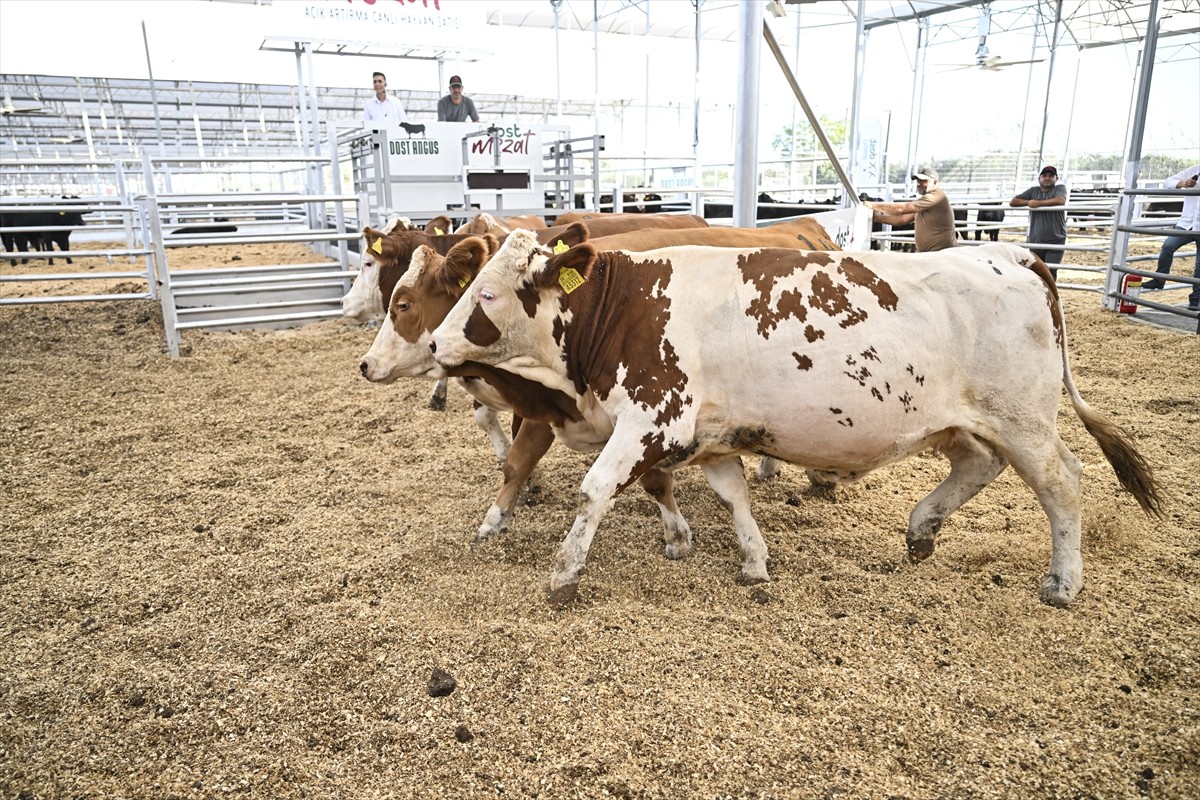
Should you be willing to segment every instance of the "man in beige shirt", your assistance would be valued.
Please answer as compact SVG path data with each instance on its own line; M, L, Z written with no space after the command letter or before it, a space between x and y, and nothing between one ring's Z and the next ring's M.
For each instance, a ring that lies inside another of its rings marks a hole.
M918 252L936 251L956 246L956 234L953 213L948 198L938 185L939 181L938 173L930 166L920 168L911 178L916 181L917 192L920 196L914 201L893 203L869 202L864 205L873 210L873 221L889 224L894 226L914 223L916 248Z

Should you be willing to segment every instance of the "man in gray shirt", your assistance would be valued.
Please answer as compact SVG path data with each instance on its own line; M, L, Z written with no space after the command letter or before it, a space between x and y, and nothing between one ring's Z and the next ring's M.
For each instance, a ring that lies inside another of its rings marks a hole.
M469 119L475 122L479 122L479 116L473 102L470 98L463 95L463 85L460 77L455 75L450 78L450 94L442 97L438 102L437 110L438 114L438 121L463 122Z
M1013 197L1010 201L1011 207L1026 207L1030 210L1066 206L1067 192L1065 186L1057 185L1058 170L1052 166L1045 166L1039 175L1038 184ZM1065 244L1067 238L1065 210L1030 212L1028 242L1032 244ZM1048 265L1056 265L1061 263L1064 251L1057 249L1036 249L1031 246L1031 251ZM1057 269L1051 266L1051 273L1057 281Z

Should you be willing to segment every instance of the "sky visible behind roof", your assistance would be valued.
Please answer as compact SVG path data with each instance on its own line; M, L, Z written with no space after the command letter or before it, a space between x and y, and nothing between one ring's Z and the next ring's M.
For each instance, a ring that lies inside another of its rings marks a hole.
M467 92L626 101L623 118L602 123L611 148L630 154L691 156L694 102L700 99L700 156L709 161L731 151L738 76L738 48L734 42L702 40L700 72L696 75L691 0L651 0L647 8L655 29L678 20L676 37L643 36L646 11L607 1L566 0L557 40L553 28L521 25L551 7L548 0L418 0L465 21L453 30L424 30L415 35L424 43L450 43L475 52L465 60L447 60L440 75L435 62L315 55L314 74L318 85L361 87L368 97L372 70L386 71L390 87L442 91L449 74L462 74ZM146 78L148 61L141 25L145 23L155 79L296 84L298 68L292 55L258 49L264 37L291 33L305 7L391 13L415 0L278 0L270 6L202 0L87 0L0 0L0 73ZM950 36L947 30L933 32L926 68L917 158L921 161L1038 145L1049 61L992 72L948 67L973 62L977 38ZM1066 154L1124 151L1138 60L1137 45L1079 51L1069 45L1058 48L1046 130L1046 161L1057 162ZM783 20L765 16L816 113L836 119L847 117L853 93L854 28L840 3L790 5ZM1200 160L1199 34L1159 42L1143 150ZM908 146L917 27L908 22L876 29L869 35L862 87L862 116L886 130L890 158L903 160ZM773 158L770 141L786 126L804 118L766 45L761 46L759 161ZM593 53L593 33L579 30L572 18L589 18L596 7L629 18L622 35L601 35L599 59ZM1005 33L994 24L987 43L992 54L1015 60L1035 56L1029 31ZM705 30L737 29L737 2L705 0L700 17ZM573 134L591 134L590 122L573 119ZM868 12L896 6L889 2L869 2ZM995 0L993 9L1029 5ZM489 14L504 25L485 24Z

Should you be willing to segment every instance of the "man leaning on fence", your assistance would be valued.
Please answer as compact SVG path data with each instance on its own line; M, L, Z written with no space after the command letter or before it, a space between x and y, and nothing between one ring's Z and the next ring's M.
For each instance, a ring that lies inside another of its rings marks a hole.
M1193 277L1200 280L1200 232L1200 196L1191 195L1184 197L1182 217L1174 224L1174 229L1191 235L1166 236L1160 251L1156 271L1164 275L1169 274L1175 252L1189 242L1196 246L1196 261ZM1164 180L1160 186L1164 189L1195 189L1200 178L1200 164L1196 164ZM1188 298L1188 311L1200 311L1200 284L1194 284ZM1160 289L1165 285L1164 279L1153 279L1143 283L1143 289Z
M1065 206L1067 202L1067 192L1065 186L1057 184L1058 173L1054 166L1044 166L1039 175L1038 184L1013 197L1010 201L1010 206L1034 209L1059 208L1053 211L1038 211L1029 214L1029 227L1027 238L1033 253L1049 266L1052 275L1057 281L1057 265L1062 262L1064 250L1058 249L1037 249L1036 244L1064 245L1067 238Z

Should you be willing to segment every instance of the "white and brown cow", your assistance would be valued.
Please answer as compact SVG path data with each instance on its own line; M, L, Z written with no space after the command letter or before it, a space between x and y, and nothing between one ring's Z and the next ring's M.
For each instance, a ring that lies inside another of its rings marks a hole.
M444 258L430 249L418 248L408 269L397 284L390 301L389 314L369 352L361 359L360 372L370 380L387 384L401 377L432 376L438 371L428 346L430 335L495 250L466 241L455 246ZM516 433L507 457L502 454L504 483L477 534L482 539L507 530L521 488L554 439L550 424L573 427L570 440L583 443L588 451L595 450L601 435L591 430L581 435L578 420L560 410L564 405L560 398L538 398L547 391L536 383L515 381L515 376L493 370L482 372L461 367L455 374L463 379L462 387L476 399L476 420L496 445L498 421L489 426L480 405L496 412L513 411ZM813 242L837 250L820 224L808 218L761 228L723 228L649 229L590 240L595 248L602 243L605 249L641 249L646 245L662 246L687 244L700 236L706 243L745 246L764 244L786 245L794 249L813 249ZM574 224L556 240L569 246L588 241L589 231L584 224ZM674 509L665 476L652 475L656 496L663 495L659 503ZM766 480L779 474L779 462L764 456L757 471L757 477ZM828 477L808 474L813 483L828 483Z
M586 243L555 255L527 233L513 232L430 338L436 361L449 370L471 362L489 365L572 398L583 421L612 434L583 481L579 513L557 556L550 583L552 604L574 598L594 532L615 495L652 467L667 470L698 463L718 495L731 507L742 551L742 578L750 582L767 580L767 549L749 509L749 494L738 455L749 451L850 480L931 447L948 456L951 473L910 515L906 542L912 559L928 558L943 520L993 480L1009 463L1034 491L1050 520L1053 556L1040 595L1050 605L1067 606L1083 585L1080 545L1080 465L1055 430L1061 387L1065 385L1073 408L1115 469L1118 479L1147 513L1162 514L1162 497L1148 465L1116 426L1083 402L1069 369L1061 308L1046 266L1021 247L1003 244L926 254L840 253L678 247L640 253L598 252ZM682 553L693 547L690 539L675 543Z

